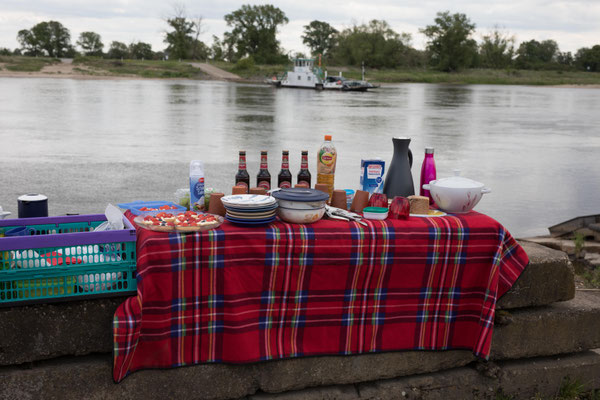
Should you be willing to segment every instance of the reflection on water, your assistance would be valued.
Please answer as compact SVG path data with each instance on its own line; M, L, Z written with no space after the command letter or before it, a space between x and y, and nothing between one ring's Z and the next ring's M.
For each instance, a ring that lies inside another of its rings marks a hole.
M600 148L600 90L511 86L474 86L414 84L390 85L367 94L273 88L265 85L246 85L209 81L126 81L0 78L0 149L0 170L4 172L0 205L10 208L18 194L35 191L51 194L56 213L71 211L74 202L87 205L79 210L101 211L106 203L125 200L169 198L176 187L185 186L188 163L192 158L205 160L208 185L224 191L230 190L240 148L248 152L249 173L254 177L258 170L259 150L268 149L271 175L278 175L282 149L290 150L290 165L294 175L299 167L301 149L309 150L310 168L315 176L316 153L325 133L331 133L339 153L336 187L357 188L361 157L378 157L391 161L393 136L409 136L415 157L414 182L418 182L424 146L434 146L439 178L447 176L457 167L464 175L483 182L494 191L484 197L477 209L498 219L516 235L544 234L547 226L578 215L599 213L600 188L597 156Z

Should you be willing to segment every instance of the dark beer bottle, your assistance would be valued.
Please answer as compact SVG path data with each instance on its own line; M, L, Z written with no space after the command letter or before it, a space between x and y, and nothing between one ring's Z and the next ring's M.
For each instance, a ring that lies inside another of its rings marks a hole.
M301 154L301 168L297 176L297 185L305 187L311 187L311 175L308 169L308 151L303 150Z
M271 176L268 170L267 151L261 151L261 159L260 168L259 172L257 176L257 187L264 187L267 191L271 189Z
M250 178L246 168L246 151L239 151L239 164L238 171L235 177L235 186L241 186L245 187L247 193L250 185Z
M292 176L289 170L289 151L283 149L282 156L282 165L281 170L278 176L278 188L290 188L292 183Z

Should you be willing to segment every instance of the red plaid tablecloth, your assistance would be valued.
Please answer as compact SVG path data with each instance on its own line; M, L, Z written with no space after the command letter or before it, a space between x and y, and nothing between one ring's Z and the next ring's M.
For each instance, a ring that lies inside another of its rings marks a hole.
M472 211L468 214L435 218L411 218L406 221L367 221L368 227L342 221L323 220L311 225L299 225L276 222L266 226L247 228L225 222L219 229L193 234L167 234L138 229L137 253L138 295L127 300L117 310L114 317L114 380L119 381L138 369L174 367L209 362L242 363L311 355L341 355L399 350L469 349L484 359L489 355L496 302L515 282L529 261L526 253L497 221Z

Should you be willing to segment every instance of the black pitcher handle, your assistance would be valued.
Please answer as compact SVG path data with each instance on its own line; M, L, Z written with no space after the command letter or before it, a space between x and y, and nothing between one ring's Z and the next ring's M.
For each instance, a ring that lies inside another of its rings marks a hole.
M408 149L409 166L412 168L413 161L413 157L412 153L410 149Z

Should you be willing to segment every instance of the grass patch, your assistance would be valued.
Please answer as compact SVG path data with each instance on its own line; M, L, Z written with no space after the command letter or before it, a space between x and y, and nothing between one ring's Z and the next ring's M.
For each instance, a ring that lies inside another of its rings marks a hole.
M587 288L600 288L600 268L595 268L591 270L587 269L583 271L580 275L584 280Z
M274 76L279 76L289 68L289 65L259 65L252 63L245 64L243 68L241 68L235 63L231 63L219 61L210 61L210 64L229 72L239 75L242 78L248 80L262 81L266 78L270 78Z
M564 378L556 398L558 400L574 400L581 399L583 394L585 393L585 387L578 379L572 380L568 377Z
M91 68L93 72L89 74L97 74L103 72L113 75L138 76L146 78L181 78L198 79L206 77L201 71L185 62L153 60L114 60L91 57L82 57L74 59L73 63L77 65L82 65Z
M4 69L17 72L36 72L41 70L45 66L61 62L57 58L43 57L37 57L15 56L0 56L0 63L5 63Z
M533 85L600 85L600 73L577 71L544 71L505 69L470 69L459 72L448 73L425 68L400 68L396 69L366 69L366 79L372 82L387 83L434 83L457 84L490 84ZM261 80L281 75L287 70L291 68L291 64L287 65L255 65L250 68L240 70L234 63L220 62L210 62L216 66L239 75L243 78L253 80ZM327 70L329 75L337 75L341 71L345 77L356 79L361 79L361 68L355 67L326 66L322 70Z

